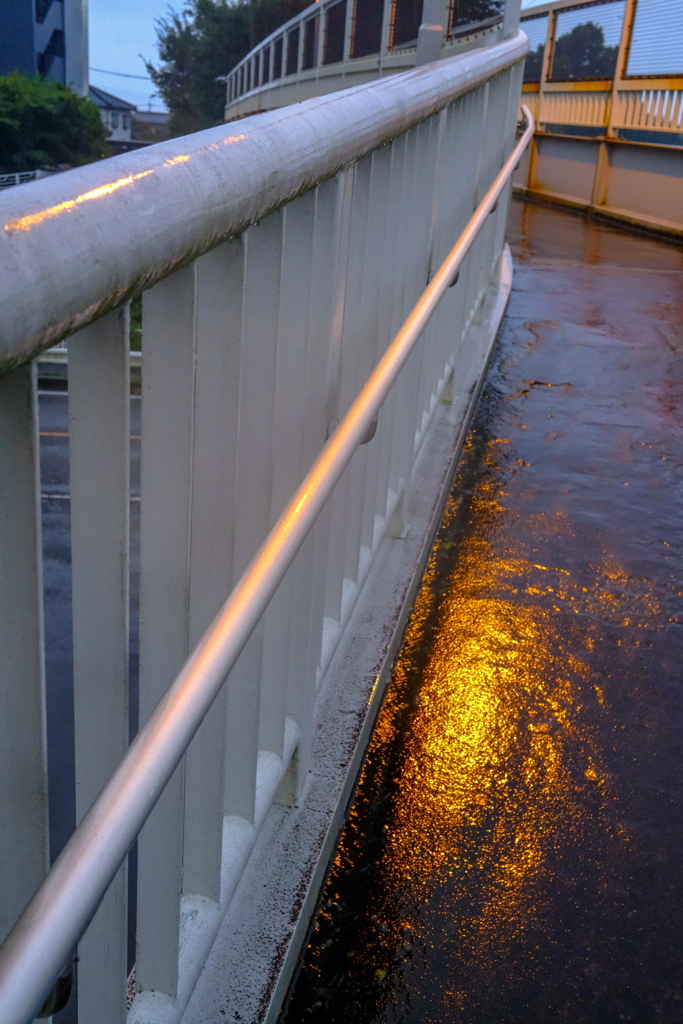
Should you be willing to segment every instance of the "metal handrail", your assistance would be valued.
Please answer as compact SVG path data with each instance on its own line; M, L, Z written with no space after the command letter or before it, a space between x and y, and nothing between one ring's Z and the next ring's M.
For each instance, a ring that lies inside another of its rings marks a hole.
M26 189L6 189L0 197L0 376L146 289L285 204L400 135L524 58L529 41L519 33L496 45L240 121L165 142L46 178Z
M46 879L0 948L0 1020L5 1024L29 1024L96 911L101 900L283 578L359 444L363 440L414 347L516 167L536 127L528 107L523 107L526 129L445 261L433 278L339 426L335 430L283 514L161 701L136 737L116 772L70 839Z

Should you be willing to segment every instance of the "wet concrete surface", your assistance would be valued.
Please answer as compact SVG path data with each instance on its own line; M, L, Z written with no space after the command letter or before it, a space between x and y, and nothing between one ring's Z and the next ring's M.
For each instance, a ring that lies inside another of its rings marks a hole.
M290 1024L429 1024L539 1024L570 1019L574 1024L683 1023L683 857L683 518L683 252L679 248L542 206L514 202L509 231L516 269L510 306L463 459L387 695L283 1020Z

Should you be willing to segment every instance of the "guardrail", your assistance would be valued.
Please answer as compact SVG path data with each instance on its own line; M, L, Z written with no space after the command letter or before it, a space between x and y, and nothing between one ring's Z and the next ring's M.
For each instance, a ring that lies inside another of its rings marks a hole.
M36 180L49 176L52 172L38 169L28 171L0 174L0 190L6 188Z
M575 0L553 0L524 13L520 26L532 40L523 85L524 97L539 125L527 162L514 183L532 195L584 207L611 217L670 233L683 234L683 19L675 5L652 0L601 0L588 4L577 4Z
M0 742L5 753L0 809L3 831L1 928L9 933L0 952L0 1016L5 1024L29 1022L79 942L79 1012L81 1019L118 1024L126 1017L127 852L149 815L138 841L136 997L127 1019L137 1024L180 1020L274 796L295 800L306 780L315 696L383 535L398 530L414 463L440 395L467 354L458 352L502 249L508 180L532 126L510 156L526 39L522 34L497 46L299 106L121 156L3 196L1 247L7 272L0 288L0 479L5 490L0 528L0 645L6 654ZM36 388L31 359L68 333L74 686L78 828L45 880L48 845ZM127 301L143 287L143 337L140 601L140 732L128 750L129 373ZM342 488L331 489L358 448ZM44 1011L55 1010L64 979ZM379 359L359 399L353 399Z
M312 5L273 32L248 53L227 76L225 119L231 121L256 112L277 108L315 96L371 81L440 58L446 58L497 42L514 34L518 24L519 0L425 0L416 4L414 0L317 0Z

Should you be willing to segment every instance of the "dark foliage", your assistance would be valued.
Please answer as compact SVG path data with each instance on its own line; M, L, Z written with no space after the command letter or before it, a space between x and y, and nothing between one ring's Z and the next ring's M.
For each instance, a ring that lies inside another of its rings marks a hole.
M103 124L97 106L62 84L37 77L26 77L16 71L0 78L0 173L81 165L108 155L107 130Z
M527 54L525 62L524 77L524 82L536 82L540 81L543 63L544 49L545 44L541 43L534 52L530 50Z
M504 5L502 0L454 0L452 8L452 16L451 25L453 30L502 16Z
M616 66L618 46L605 46L603 29L591 21L576 26L572 31L558 38L555 44L552 67L552 80L583 80L609 78L613 76Z
M222 123L225 100L225 84L222 80L249 51L254 46L278 27L309 5L310 0L240 0L230 3L225 0L191 0L181 12L171 11L168 17L159 21L157 28L161 66L147 65L147 69L170 111L169 128L172 135L177 136Z

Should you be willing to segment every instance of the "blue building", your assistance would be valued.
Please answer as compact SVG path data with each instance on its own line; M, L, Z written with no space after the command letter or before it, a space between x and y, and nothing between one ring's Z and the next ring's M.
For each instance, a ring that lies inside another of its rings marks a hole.
M31 76L37 74L66 84L82 95L87 95L88 85L87 18L87 0L0 0L0 74L7 74L15 70Z

